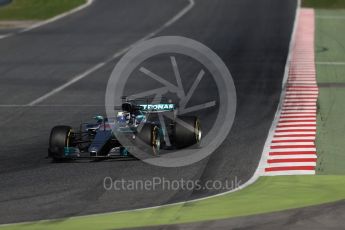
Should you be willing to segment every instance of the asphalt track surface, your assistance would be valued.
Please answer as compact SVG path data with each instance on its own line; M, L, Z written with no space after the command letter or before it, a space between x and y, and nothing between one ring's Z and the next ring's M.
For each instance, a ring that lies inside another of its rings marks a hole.
M11 2L11 0L0 0L0 6L6 5L7 4Z
M223 229L250 230L254 229L261 230L273 230L278 229L285 230L294 229L299 230L310 229L321 230L344 229L343 225L345 214L345 200L331 203L296 209L265 214L219 220L187 224L173 225L159 226L155 227L137 228L143 230L149 229L152 230L192 230L196 229L200 230L217 229Z
M117 179L149 179L157 176L172 180L180 178L205 181L212 179L221 181L232 180L236 177L243 183L251 177L257 167L262 151L278 102L291 33L295 15L296 1L254 0L231 0L197 1L192 9L178 21L157 35L173 35L184 36L198 41L209 47L220 56L232 73L237 91L237 112L232 130L222 145L209 157L195 164L178 168L166 168L156 167L137 161L118 161L67 163L55 164L46 158L49 133L52 126L59 124L68 124L76 126L80 121L89 118L95 114L104 113L104 97L107 80L118 59L111 62L85 78L46 100L36 106L28 107L23 106L38 98L109 57L158 28L171 18L187 5L187 1L150 0L146 1L136 0L100 0L94 2L90 7L55 22L24 33L0 40L0 147L0 223L5 223L53 218L61 218L86 214L146 207L203 197L222 192L222 190L178 191L158 189L154 191L106 191L103 187L103 179L107 176ZM206 87L200 95L213 90Z

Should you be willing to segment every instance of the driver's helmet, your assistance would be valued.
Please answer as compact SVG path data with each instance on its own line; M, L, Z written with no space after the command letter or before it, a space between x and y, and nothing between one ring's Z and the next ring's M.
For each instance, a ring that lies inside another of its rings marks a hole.
M128 123L128 122L130 119L130 114L127 112L118 112L117 115L116 120L120 123Z

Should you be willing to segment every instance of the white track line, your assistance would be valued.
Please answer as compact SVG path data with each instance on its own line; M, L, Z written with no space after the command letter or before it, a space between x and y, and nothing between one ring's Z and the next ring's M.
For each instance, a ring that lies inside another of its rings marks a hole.
M300 95L298 96L303 95L318 95L318 93L313 91L303 92L298 92L294 91L296 92L291 91L287 91L286 94L289 95Z
M286 167L303 166L316 166L316 162L285 162L283 163L270 163L270 167L268 168L275 167Z
M295 127L282 127L284 128L277 127L276 129L276 133L281 133L283 130L285 133L289 131L290 130L294 130L291 132L300 131L304 131L308 132L309 130L312 131L316 130L316 126L312 127L308 126L304 127L300 127L299 126Z
M91 5L94 1L95 0L87 0L86 3L76 8L70 10L64 13L58 15L54 17L47 20L42 21L35 24L27 28L17 31L17 32L5 34L0 36L0 39L6 38L14 35L17 34L25 32L50 23L54 22L62 18L77 12Z
M289 109L283 108L282 111L282 115L290 114L291 116L291 114L306 113L316 113L316 109L302 109L304 110L300 109Z
M284 102L284 106L286 107L297 106L302 106L300 107L307 106L315 106L316 104L316 102L303 102L305 103L301 102L296 102L286 101L288 102Z
M279 155L269 156L269 160L284 159L317 159L317 158L316 154L294 154L289 155Z
M276 137L289 135L302 135L300 134L307 135L316 135L316 132L314 131L294 131L292 132L277 132L274 134Z
M296 152L311 151L316 151L316 148L311 147L309 148L284 148L270 149L270 152L277 152L281 153L286 152Z
M315 141L315 137L274 137L273 141L283 141L296 140L296 139L300 140L311 141Z
M45 104L38 104L40 105L35 105L35 107L43 108L45 107L49 108L50 106L51 108L58 107L92 107L103 107L104 109L105 105L103 104L104 105L96 104L51 104L53 105ZM34 106L24 105L16 105L10 104L8 105L4 104L0 104L0 108L17 108L28 107L32 107Z
M316 119L316 115L312 113L306 112L301 112L297 113L282 113L280 118L283 119Z
M285 142L271 143L271 146L281 146L294 145L292 146L299 145L314 145L313 142L314 141L310 141L308 142Z
M296 175L296 174L303 175L315 175L315 170L292 170L290 171L279 171L265 172L265 175L268 176L279 176Z
M284 105L316 105L317 99L291 99L289 98L284 100Z
M285 125L315 125L316 127L316 121L288 121L290 122L284 121L286 122L283 122L279 124L280 126Z
M278 121L281 123L285 124L291 122L291 123L294 122L316 122L316 119L306 118L282 118Z
M56 88L42 96L32 101L27 104L29 106L33 106L38 104L50 97L58 93L73 84L88 76L90 74L94 72L110 62L116 58L122 55L128 51L131 48L138 43L147 39L157 34L174 23L178 20L193 8L195 4L194 0L188 0L189 4L180 11L172 18L156 30L148 34L144 37L136 42L121 50L117 52L110 58L88 69L84 72L76 76L69 81L62 85Z
M318 98L311 99L307 99L291 98L287 98L283 101L286 102L291 103L306 102L312 102L316 103L317 99Z
M315 114L316 110L312 110L308 111L304 110L304 111L299 110L293 111L289 110L291 111L282 111L281 115L285 117L288 116L315 116Z
M306 95L308 96L298 95L289 95L291 96L286 96L285 100L289 100L293 99L298 100L302 100L306 99L304 100L312 99L317 101L318 97L317 95L308 95L310 96Z
M106 63L107 62L102 62L93 67L89 69L83 73L73 78L69 81L62 85L54 89L48 93L38 98L27 104L27 106L33 106L43 101L61 91L71 85L75 83L84 78L90 74L104 66Z

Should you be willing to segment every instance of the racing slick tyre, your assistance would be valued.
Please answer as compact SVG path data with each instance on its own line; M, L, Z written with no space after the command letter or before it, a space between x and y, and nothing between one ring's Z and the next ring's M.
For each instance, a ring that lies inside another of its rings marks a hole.
M198 118L194 116L178 116L177 119L175 126L175 133L174 138L175 144L177 148L183 148L197 144L200 142L202 133L201 130L200 122Z
M160 130L159 126L152 124L146 123L142 128L138 134L138 137L146 144L150 146L150 147L148 150L149 153L154 155L158 157L161 146L161 137ZM147 148L143 148L146 150L147 150Z
M49 157L52 157L54 160L59 161L64 159L65 157L64 152L64 148L69 146L71 142L72 136L71 138L72 128L68 126L55 126L51 131L49 142L49 146L48 153Z

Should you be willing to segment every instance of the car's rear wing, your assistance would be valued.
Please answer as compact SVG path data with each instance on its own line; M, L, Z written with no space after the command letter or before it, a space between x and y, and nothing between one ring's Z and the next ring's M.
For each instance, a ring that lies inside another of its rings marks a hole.
M153 98L148 97L142 98L134 98L123 96L122 98L125 103L129 103L135 106L140 110L148 112L157 112L172 111L176 110L176 105L166 98L167 97Z
M169 103L165 104L139 104L139 107L140 105L142 111L171 111L175 110L175 104Z

